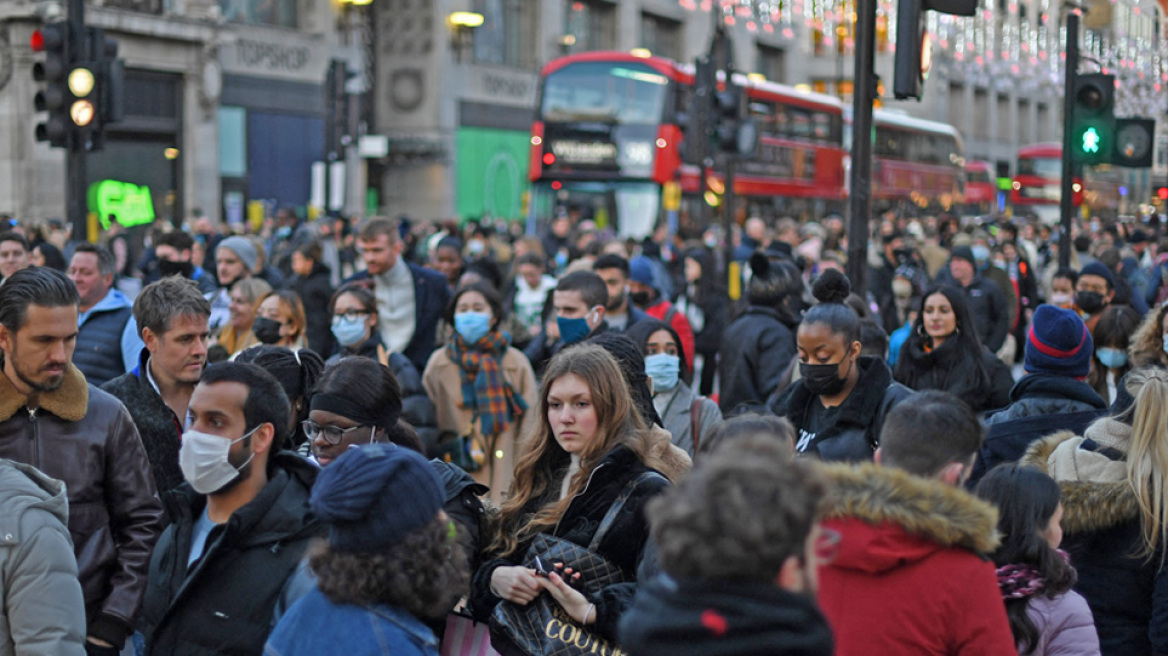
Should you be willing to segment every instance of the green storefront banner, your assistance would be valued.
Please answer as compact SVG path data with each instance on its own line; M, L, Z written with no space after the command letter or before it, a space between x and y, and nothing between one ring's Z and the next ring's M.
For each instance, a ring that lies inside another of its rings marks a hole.
M529 188L528 176L528 156L530 145L530 134L523 132L464 126L456 130L456 207L460 220L476 219L485 216L514 220L523 218L523 196Z
M112 215L120 225L127 227L152 223L155 219L154 208L149 187L115 180L103 180L91 184L88 189L88 211L97 215L104 229L109 230Z

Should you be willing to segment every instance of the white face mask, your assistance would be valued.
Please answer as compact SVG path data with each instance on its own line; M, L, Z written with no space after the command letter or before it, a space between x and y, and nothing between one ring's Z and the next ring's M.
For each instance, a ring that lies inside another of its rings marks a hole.
M238 469L229 463L229 452L231 445L250 437L260 427L258 426L235 440L196 431L188 431L183 434L180 452L180 467L184 477L198 494L210 494L220 489L239 476L239 470L246 466L254 456L254 452Z

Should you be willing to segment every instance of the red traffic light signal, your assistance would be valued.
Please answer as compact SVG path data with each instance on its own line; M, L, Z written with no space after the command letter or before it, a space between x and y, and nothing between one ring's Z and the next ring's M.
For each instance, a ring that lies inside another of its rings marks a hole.
M1157 194L1160 199L1168 201L1168 187L1162 187L1158 189Z

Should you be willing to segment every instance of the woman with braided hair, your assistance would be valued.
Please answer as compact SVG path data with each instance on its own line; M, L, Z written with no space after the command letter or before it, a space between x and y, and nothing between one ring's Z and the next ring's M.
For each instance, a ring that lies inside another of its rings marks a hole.
M446 345L432 353L423 374L423 384L435 407L438 421L440 449L451 441L467 436L474 449L481 449L485 458L482 467L471 473L477 482L489 486L493 501L501 501L510 484L517 438L525 433L537 401L538 388L532 367L522 352L509 345L509 336L498 329L504 313L498 293L483 283L462 285L456 292L446 312L446 321L455 327Z

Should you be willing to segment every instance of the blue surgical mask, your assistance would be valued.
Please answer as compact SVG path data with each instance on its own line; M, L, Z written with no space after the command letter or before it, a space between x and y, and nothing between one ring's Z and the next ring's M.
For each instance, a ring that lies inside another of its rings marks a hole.
M971 250L976 260L979 267L983 266L990 256L990 252L989 248L983 245L972 245Z
M667 391L675 389L679 383L680 365L680 356L664 353L645 356L645 362L646 374L652 379L654 391Z
M485 336L490 330L491 314L482 312L468 311L454 315L455 329L468 345L474 345Z
M341 315L337 315L332 318L331 331L341 345L345 347L354 346L363 340L366 336L365 316L350 319Z
M556 319L562 342L565 344L574 344L583 341L591 331L591 329L586 318L580 318L570 319L558 316L557 315Z
M1103 347L1096 350L1096 354L1102 364L1109 368L1119 368L1124 366L1127 361L1127 354L1121 349Z

